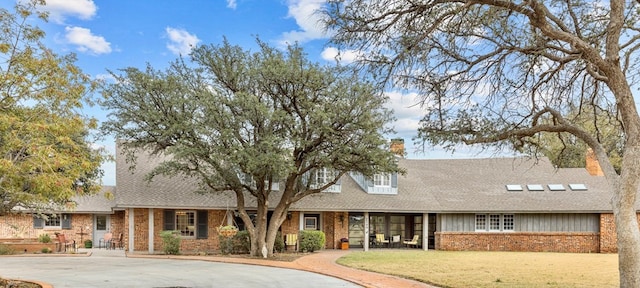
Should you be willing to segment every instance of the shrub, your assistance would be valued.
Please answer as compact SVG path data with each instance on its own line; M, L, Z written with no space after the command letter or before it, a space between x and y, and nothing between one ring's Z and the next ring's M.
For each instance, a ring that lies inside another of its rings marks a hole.
M322 249L325 245L326 240L325 235L322 231L306 231L304 230L299 232L299 245L300 245L299 249L303 252L313 252Z
M285 247L283 237L280 231L278 231L277 234L274 244L274 250L277 252L283 252Z
M6 245L4 245L0 244L0 255L11 255L15 253L15 252L10 246Z
M52 253L52 250L48 247L43 247L41 250L41 252L46 254L48 253Z
M248 254L250 251L250 247L251 243L250 239L249 232L245 230L241 231L237 231L239 232L232 238L232 250L234 254Z
M38 236L38 241L42 243L50 243L51 241L51 236L50 238L49 234L42 234Z
M163 252L168 255L175 255L179 254L181 238L180 237L180 232L178 231L171 230L161 231L160 235L162 239L163 247Z

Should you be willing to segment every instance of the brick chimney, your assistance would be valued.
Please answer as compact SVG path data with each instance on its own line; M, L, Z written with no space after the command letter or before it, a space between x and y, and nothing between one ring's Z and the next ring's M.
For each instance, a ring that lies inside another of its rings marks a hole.
M396 139L391 139L390 150L393 153L400 156L400 157L404 157L404 139L400 138L394 138Z
M600 166L595 153L591 148L587 149L585 160L586 158L586 169L588 173L592 176L604 176L604 174Z

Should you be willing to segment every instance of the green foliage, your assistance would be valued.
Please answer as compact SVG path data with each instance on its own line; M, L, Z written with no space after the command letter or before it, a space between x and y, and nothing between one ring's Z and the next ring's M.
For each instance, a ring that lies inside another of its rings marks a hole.
M220 235L218 239L219 239L220 250L222 254L226 255L229 254L245 254L249 253L250 249L251 242L250 241L250 237L248 231L244 230L242 231L238 231L233 237L228 237Z
M46 254L54 252L51 250L53 249L51 249L48 247L44 247L41 249L41 253L45 253Z
M8 245L6 245L0 244L0 255L10 255L15 254L15 251Z
M44 0L19 1L14 13L0 8L0 84L0 167L2 198L0 202L0 215L6 214L17 205L35 210L47 205L63 205L76 195L90 194L99 191L99 181L102 174L100 167L106 156L102 150L91 149L90 130L96 128L96 120L79 112L84 105L90 102L89 96L97 84L74 65L75 55L59 56L47 49L41 41L45 35L42 30L32 25L34 13L41 19L46 19L46 13L37 12L39 5L44 5Z
M274 246L274 251L279 252L283 252L285 248L284 238L283 237L280 231L278 231L275 239Z
M299 231L299 249L304 252L312 252L323 249L325 245L326 240L324 232L314 230L310 231L306 230Z
M166 230L159 233L162 240L163 246L163 252L168 255L176 255L180 253L180 246L181 242L180 231Z
M123 140L121 147L131 165L135 164L136 153L161 153L169 156L146 177L150 180L157 175L179 175L193 177L199 180L201 192L233 191L239 197L250 197L256 200L258 213L266 213L268 204L257 199L272 199L272 191L266 183L291 183L275 202L276 209L272 221L280 221L290 205L335 183L348 171L356 171L368 176L381 172L393 172L398 170L393 154L389 150L383 134L390 131L386 125L392 119L391 112L384 107L388 99L375 87L361 80L356 72L340 66L321 66L306 59L306 54L299 46L291 46L283 52L258 40L260 51L254 52L231 45L226 41L221 45L204 45L194 49L189 60L179 59L163 72L148 66L144 72L136 68L124 68L121 75L112 73L116 83L104 87L102 106L110 111L111 117L102 124L103 131ZM311 180L317 168L328 168L335 172L324 187L314 187ZM267 222L257 222L258 235L266 235ZM267 239L257 239L251 253L259 251ZM240 207L247 229L253 229L254 224ZM238 206L244 206L244 200L238 198Z
M38 241L42 243L49 243L51 242L51 238L49 234L40 234L38 237Z
M84 247L87 248L92 248L92 240L88 240L90 239L84 241Z

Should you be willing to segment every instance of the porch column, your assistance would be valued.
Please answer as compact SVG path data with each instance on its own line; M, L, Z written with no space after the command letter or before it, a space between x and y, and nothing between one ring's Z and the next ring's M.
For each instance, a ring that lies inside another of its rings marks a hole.
M429 250L428 249L429 243L429 236L428 238L429 232L429 214L427 213L423 213L423 225L422 229L423 233L422 237L423 241L422 249L425 251Z
M154 254L154 210L153 208L149 208L148 214L148 253L150 254Z
M128 242L129 252L134 252L134 227L135 229L134 222L134 208L129 208L128 211L129 211L128 216L128 235L129 233Z
M370 235L369 226L369 214L368 212L364 212L364 236L363 243L364 251L368 251L369 249L369 233Z

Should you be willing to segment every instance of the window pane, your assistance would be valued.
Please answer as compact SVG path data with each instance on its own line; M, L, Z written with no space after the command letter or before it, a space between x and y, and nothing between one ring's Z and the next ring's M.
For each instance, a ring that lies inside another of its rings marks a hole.
M47 219L45 221L45 227L61 227L61 219L60 215L50 214L52 215L47 215Z
M306 217L304 218L305 224L305 230L317 230L317 221L316 217Z
M509 231L513 231L514 229L514 215L512 214L507 214L503 215L503 225L504 225L503 229Z
M477 214L476 217L476 223L475 230L487 230L486 225L486 215L482 214Z
M176 211L176 229L180 231L181 236L195 236L195 211Z
M489 230L497 231L500 230L500 215L498 214L490 214L489 217Z
M97 215L96 218L96 230L107 230L107 216L105 215Z

